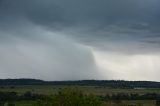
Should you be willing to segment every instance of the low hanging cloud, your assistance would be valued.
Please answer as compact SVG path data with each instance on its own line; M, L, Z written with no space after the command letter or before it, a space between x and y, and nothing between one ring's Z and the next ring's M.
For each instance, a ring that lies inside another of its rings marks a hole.
M159 55L160 57L160 51L159 47L160 43L160 13L159 15L160 6L159 8L160 0L120 0L116 1L110 0L103 0L99 1L95 0L36 0L0 0L0 70L1 74L0 78L18 78L23 77L36 78L48 80L64 80L87 79L116 79L139 80L160 80L157 75L160 68L157 64L160 62ZM143 73L148 73L145 77ZM144 67L146 63L148 67Z
M48 80L71 80L80 79L95 78L97 74L96 67L95 65L93 56L89 48L75 42L74 41L56 33L46 31L40 28L35 28L37 29L34 29L35 33L29 33L33 35L34 39L30 40L30 38L26 38L15 35L16 36L12 35L3 33L3 40L0 44L0 56L1 60L0 62L1 78L36 78ZM33 26L31 27L34 28Z

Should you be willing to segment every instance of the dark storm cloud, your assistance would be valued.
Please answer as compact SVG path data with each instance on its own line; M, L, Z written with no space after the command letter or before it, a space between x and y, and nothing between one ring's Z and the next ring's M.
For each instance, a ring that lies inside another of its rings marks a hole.
M160 2L157 0L150 1L150 0L133 1L131 0L121 0L117 1L109 0L104 0L100 1L94 0L81 1L77 0L71 0L67 1L61 0L56 0L52 1L48 0L48 1L41 1L38 3L36 2L27 4L32 4L29 9L25 10L25 17L35 24L41 25L48 28L50 30L57 30L61 31L65 33L69 32L68 36L75 38L79 41L88 45L94 46L94 45L98 46L99 43L104 42L108 42L107 38L108 39L114 42L119 42L123 44L122 42L134 41L135 43L143 41L147 44L147 39L160 37L160 24L159 22L160 16L159 12L160 8L159 9Z
M58 23L59 18L55 18L58 17L57 8L54 13L54 10L56 7L49 7L50 2L39 1L33 1L35 2L30 1L26 2L27 1L16 0L14 1L6 0L1 2L0 13L0 59L1 57L0 64L1 78L16 78L23 77L38 78L48 80L62 80L89 79L98 78L99 74L98 75L96 64L95 64L93 55L88 47L78 43L73 40L66 37L62 34L55 32L46 30L46 29L42 27L55 27L54 23ZM53 13L48 13L48 10L52 11ZM42 11L38 9L42 7ZM51 3L51 6L55 5ZM42 16L45 15L45 17Z
M22 0L13 0L15 1L7 0L2 0L1 7L1 18L4 16L6 18L14 18L18 19L23 17L26 18L32 22L36 24L48 27L52 29L55 29L55 27L65 28L68 27L89 27L90 29L97 30L102 30L107 27L111 25L115 25L121 27L128 27L132 29L136 29L138 30L145 29L150 30L159 29L159 21L158 21L160 17L159 11L159 7L160 3L158 0L149 1L151 0L140 0L142 1L134 0L119 0L115 2L116 1L110 0L103 0L99 1L95 0L87 0L83 1L77 0L66 0L68 1L62 0L33 0L35 1L27 0L28 1ZM5 14L9 15L7 17L3 15Z
M97 68L93 51L105 51L128 54L145 54L149 53L152 54L160 52L159 44L160 40L160 13L159 15L160 7L160 0L99 0L101 1L95 0L0 0L0 57L2 58L0 62L1 67L0 70L3 70L4 75L1 76L17 77L20 75L23 77L36 77L48 80L51 79L59 79L57 80L66 79L99 78ZM9 70L14 70L14 74ZM14 62L15 59L17 63ZM31 74L33 70L33 74Z
M50 32L36 26L30 25L31 29L27 27L26 26L24 32L1 32L0 49L0 59L1 57L0 64L1 78L16 78L23 77L36 78L48 80L71 80L80 79L95 78L99 76L97 70L91 50L84 46L73 41L73 40L69 39L62 35L57 33ZM23 37L25 36L30 36L28 37Z

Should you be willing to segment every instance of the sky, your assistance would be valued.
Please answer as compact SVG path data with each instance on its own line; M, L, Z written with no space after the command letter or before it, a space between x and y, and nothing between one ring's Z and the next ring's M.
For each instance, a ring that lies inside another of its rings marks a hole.
M160 0L0 0L0 74L0 78L33 78L47 80L84 80L88 79L105 80L139 80L160 81L160 26Z

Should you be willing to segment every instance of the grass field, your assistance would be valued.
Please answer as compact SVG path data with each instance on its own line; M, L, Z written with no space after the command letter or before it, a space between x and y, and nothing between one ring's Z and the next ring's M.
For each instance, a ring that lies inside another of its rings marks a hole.
M88 94L103 95L110 94L125 93L129 93L127 94L134 93L142 94L149 93L156 93L160 94L160 89L115 89L104 87L88 86L62 86L58 85L60 86L48 85L29 85L27 86L6 86L0 87L0 91L13 91L19 93L23 93L27 91L31 91L32 93L43 94L47 95L54 94L59 90L65 88L77 88L83 91L84 93Z
M120 103L115 103L111 101L110 102L106 102L102 105L105 106L156 106L156 102L153 100L148 100L150 101L144 100L133 100L131 101L123 101ZM36 103L33 101L22 101L20 102L16 102L16 106L32 106L32 104Z
M120 103L115 103L111 101L105 102L104 101L103 106L156 106L156 101L152 100L147 101L149 100L133 100L131 101L123 101ZM17 105L15 106L31 106L36 102L32 101L22 101L14 103ZM5 106L7 106L6 104Z
M20 102L16 102L15 105L18 106L31 106L36 102L32 101L18 101ZM3 106L7 106L7 102L6 104Z
M120 103L108 102L104 103L104 106L156 106L156 101L152 100L132 100L130 101L123 101Z
M114 89L106 87L88 86L64 86L44 85L29 85L27 86L2 86L0 87L0 91L4 91L8 92L13 91L19 93L17 94L22 94L26 92L27 91L29 91L33 93L38 94L49 95L57 93L60 90L64 88L77 88L84 92L86 94L103 95L109 94L126 93L130 94L133 93L141 94L152 93L156 93L160 94L160 89ZM154 100L125 100L118 103L113 102L115 101L108 101L104 102L104 106L156 106L156 101ZM33 105L35 101L19 101L21 102L16 102L16 106L32 106L32 103Z

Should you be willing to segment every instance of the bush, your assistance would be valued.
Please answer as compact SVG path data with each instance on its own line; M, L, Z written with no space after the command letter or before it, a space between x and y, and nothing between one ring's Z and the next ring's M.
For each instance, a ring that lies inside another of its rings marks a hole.
M7 106L15 106L15 104L13 103L8 103Z
M4 102L1 102L0 100L0 106L4 106Z
M48 97L46 97L42 100L37 101L37 103L33 106L100 106L101 104L100 99L97 97L93 95L85 95L82 93L83 92L77 89L63 89L59 91L58 94Z
M156 100L156 106L160 106L160 100Z

